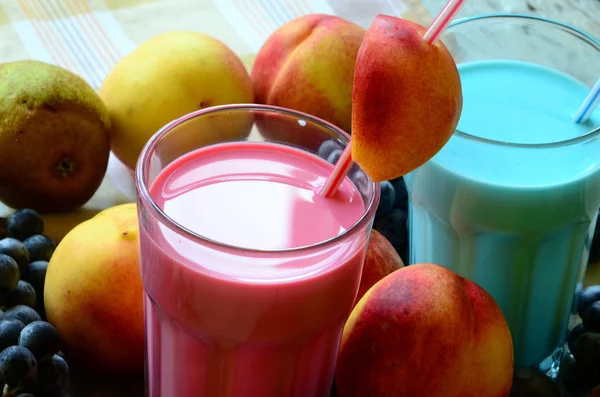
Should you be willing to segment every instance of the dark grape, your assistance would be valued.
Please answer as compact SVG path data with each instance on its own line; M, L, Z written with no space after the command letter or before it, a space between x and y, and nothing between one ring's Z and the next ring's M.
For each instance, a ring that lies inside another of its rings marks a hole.
M41 319L40 315L32 308L28 306L22 305L16 305L18 306L13 306L7 309L5 312L7 319L16 319L20 321L25 325L29 324L35 321L40 321Z
M357 170L351 173L349 177L355 185L359 192L364 193L369 191L369 183L370 183L368 178L364 171L360 169L357 169Z
M35 309L37 301L36 297L36 293L32 285L25 281L19 280L17 285L13 292L7 296L4 302L5 306L9 307L19 305L25 305Z
M17 386L25 383L28 379L32 379L37 374L37 364L33 355L28 349L18 346L10 346L2 351L0 354L0 377L8 386Z
M408 242L407 216L405 211L395 208L386 215L380 218L375 221L374 228L387 238L397 251L403 260L406 262L407 258Z
M590 249L589 256L589 262L595 262L600 260L600 211L597 217L596 230L593 236Z
M33 287L36 293L37 301L37 309L41 314L44 310L44 293L45 279L48 266L48 261L36 261L30 263L27 267L24 274L22 275L22 279L30 283Z
M53 355L50 360L39 363L36 389L44 393L51 392L55 395L59 395L64 391L69 377L69 368L65 360L58 355Z
M0 351L1 351L10 346L18 344L19 336L21 332L25 326L21 321L17 320L6 320L1 322L0 323Z
M567 339L567 344L570 352L574 351L573 350L573 345L575 341L579 336L585 332L586 332L585 328L582 323L579 323L579 324L572 328L569 333Z
M581 291L578 295L578 306L577 310L579 315L582 316L585 310L595 302L600 301L600 285L594 285L586 288ZM600 233L600 224L598 224L599 231Z
M537 369L529 368L523 368L515 371L511 390L510 397L560 397L560 393L557 385L544 374Z
M380 192L381 190L380 198L380 202L376 213L376 217L380 217L390 212L394 208L395 196L396 196L395 189L390 181L384 181L380 183Z
M404 177L400 177L391 181L395 189L396 194L395 197L394 207L408 212L408 194L405 182L403 178Z
M600 332L600 301L596 301L587 307L583 312L581 316L582 322L586 330L594 332Z
M33 286L37 293L39 293L43 296L44 287L46 274L48 266L48 261L35 261L30 263L25 270L24 274L22 275L22 279L28 282Z
M15 397L36 397L33 394L29 393L22 393L20 394L19 394Z
M583 366L578 363L572 354L567 354L562 359L560 367L560 376L566 389L573 391L585 391L594 386L600 383L600 378L595 370Z
M38 234L29 237L23 242L29 253L30 260L31 262L38 261L49 261L56 247L55 242L48 237L43 235Z
M579 376L577 369L577 364L575 359L572 354L565 354L561 360L559 377L564 385L568 390L573 390L578 387L580 387Z
M44 223L39 213L31 209L19 209L12 214L7 220L6 228L8 236L16 239L22 241L31 236L38 234L42 234L44 230Z
M18 266L15 260L7 255L3 254L0 254L0 296L4 296L8 295L13 292L17 285L20 278L20 271Z
M57 369L60 376L60 383L58 384L63 390L66 386L70 375L70 370L68 365L65 359L61 355L57 354L53 356L52 360L55 364Z
M341 156L343 152L341 149L336 149L332 151L326 159L328 162L334 165L335 165Z
M51 358L59 352L59 337L57 331L50 323L43 321L35 321L25 326L25 327L21 332L18 341L19 346L24 347L31 351L38 362L42 362Z
M343 148L341 144L333 140L325 140L320 146L317 153L318 156L326 160L327 160L330 154L335 150L342 150Z
M18 266L22 274L29 263L29 254L24 244L20 241L10 237L8 237L0 240L0 254L4 254L9 256L14 259Z
M600 374L600 334L593 332L585 332L577 337L574 342L572 353L578 364L585 367L593 368L597 368Z

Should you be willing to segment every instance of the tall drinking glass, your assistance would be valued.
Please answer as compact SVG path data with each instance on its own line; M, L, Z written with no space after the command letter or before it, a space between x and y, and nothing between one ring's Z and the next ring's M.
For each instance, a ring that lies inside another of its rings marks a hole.
M600 114L597 110L590 120L579 125L572 122L571 117L577 110L600 74L600 42L587 34L564 24L536 17L515 15L487 15L458 20L451 25L443 39L457 62L463 87L464 108L457 130L443 149L430 161L405 177L410 196L410 263L427 262L439 263L478 283L495 298L507 319L513 338L516 367L540 366L544 370L555 368L568 323L574 294L585 273L591 239L600 202L600 131L592 131L600 125Z
M343 183L336 196L331 199L320 198L318 191L334 167L316 155L318 149L326 140L342 146L349 142L349 136L329 123L299 112L268 106L242 104L209 108L185 116L169 124L157 133L144 148L136 170L141 252L141 269L145 294L146 364L147 389L149 397L212 397L329 396L342 329L356 298L374 214L379 200L379 188L358 167Z

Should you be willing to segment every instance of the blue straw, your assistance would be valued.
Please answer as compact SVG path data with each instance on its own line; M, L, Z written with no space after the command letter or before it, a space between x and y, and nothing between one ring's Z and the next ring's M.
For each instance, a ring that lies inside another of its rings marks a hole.
M598 80L586 98L577 112L572 119L575 123L579 124L588 120L591 115L600 102L600 78Z

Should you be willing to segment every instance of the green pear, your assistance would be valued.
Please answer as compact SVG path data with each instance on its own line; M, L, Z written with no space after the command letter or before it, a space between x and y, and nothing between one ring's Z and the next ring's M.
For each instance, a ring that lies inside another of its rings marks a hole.
M79 76L63 68L38 61L23 60L0 64L0 158L0 200L12 208L32 208L40 212L56 212L72 210L81 206L91 198L99 187L107 168L110 150L110 121L106 107L95 91Z

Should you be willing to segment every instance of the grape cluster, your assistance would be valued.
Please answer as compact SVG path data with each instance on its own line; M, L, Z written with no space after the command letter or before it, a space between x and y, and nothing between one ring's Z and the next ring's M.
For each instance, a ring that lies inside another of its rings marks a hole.
M584 395L596 386L600 386L600 285L595 285L586 288L580 292L576 300L578 314L582 321L570 330L567 340L567 351L561 364L561 376L565 387L573 395Z
M387 238L395 248L405 264L408 264L408 194L403 177L401 177L390 181L384 181L380 183L381 195L380 202L375 215L374 228ZM338 161L343 151L343 147L339 142L332 140L326 140L321 145L318 151L318 156L333 164ZM366 181L366 177L362 171L355 165L349 172L350 179L360 188L361 184Z
M69 375L69 367L60 352L59 336L55 328L45 320L44 299L44 283L49 261L56 247L54 241L43 234L45 225L39 214L31 209L16 210L8 219L6 226L8 236L0 240L0 386L3 385L1 397L63 397Z
M599 231L594 233L590 248L589 257L589 263L592 263L600 261L600 210L597 215L596 226L596 230Z

